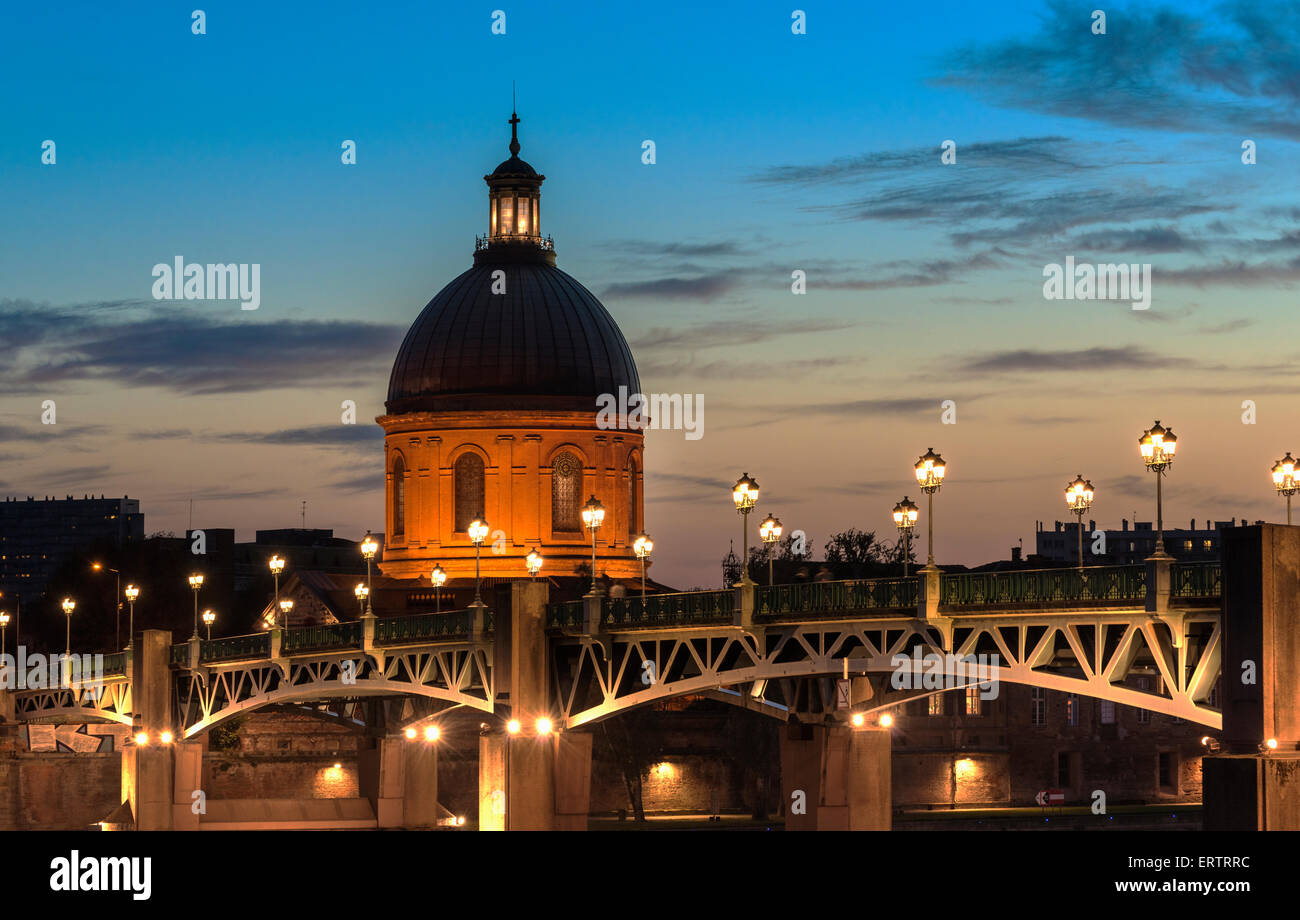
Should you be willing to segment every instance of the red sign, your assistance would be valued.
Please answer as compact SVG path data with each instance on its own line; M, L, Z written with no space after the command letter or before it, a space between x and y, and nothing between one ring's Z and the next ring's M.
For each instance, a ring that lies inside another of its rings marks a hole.
M1036 795L1035 800L1040 806L1059 805L1063 805L1065 798L1063 790L1056 789L1042 790Z

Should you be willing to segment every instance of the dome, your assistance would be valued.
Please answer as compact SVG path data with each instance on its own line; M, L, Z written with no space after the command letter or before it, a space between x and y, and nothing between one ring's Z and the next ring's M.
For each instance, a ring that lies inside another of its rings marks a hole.
M446 285L425 307L407 333L392 370L387 399L388 413L486 409L549 409L596 412L596 398L603 393L618 394L620 385L632 393L640 392L639 378L629 346L609 313L587 288L547 259L510 258L504 247L476 252L476 265ZM505 294L492 294L494 271L505 271Z

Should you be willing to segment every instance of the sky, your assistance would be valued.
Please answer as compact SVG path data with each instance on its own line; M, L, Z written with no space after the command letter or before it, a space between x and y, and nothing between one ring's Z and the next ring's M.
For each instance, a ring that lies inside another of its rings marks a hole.
M893 538L891 508L906 493L919 502L911 465L931 446L950 464L934 517L937 561L978 565L1032 544L1036 521L1064 519L1064 485L1080 472L1097 487L1091 516L1101 526L1154 518L1154 482L1139 460L1136 439L1157 418L1179 434L1179 456L1165 485L1165 521L1285 519L1267 472L1283 452L1300 450L1293 316L1300 264L1300 3L1108 4L1101 34L1090 3L809 4L797 35L790 4L322 4L204 6L206 34L193 34L192 6L75 4L0 11L0 495L126 494L140 499L149 532L194 526L275 529L305 522L352 538L384 526L381 415L390 366L405 331L431 296L471 264L474 235L486 232L485 174L506 157L513 83L523 157L544 173L542 219L563 267L600 297L630 341L645 392L703 394L704 437L663 430L646 434L646 518L661 582L714 587L738 526L729 489L743 471L761 483L760 508L821 547L829 534L855 526ZM261 302L154 300L152 267L175 260L260 264ZM1150 309L1119 300L1046 300L1044 266L1074 262L1151 264ZM339 423L345 399L357 402L357 426ZM341 163L343 141L356 142L356 165ZM806 294L791 293L794 271L806 274ZM642 163L643 140L654 140L656 162ZM46 400L56 404L56 424L41 424ZM505 12L505 34L493 34L493 10Z

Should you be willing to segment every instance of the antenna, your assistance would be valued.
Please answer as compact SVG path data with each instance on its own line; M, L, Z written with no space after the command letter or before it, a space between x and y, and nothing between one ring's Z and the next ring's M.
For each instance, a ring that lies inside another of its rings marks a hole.
M192 531L193 515L193 500L192 495L189 500L189 515L188 530Z
M305 524L306 518L306 509L307 503L304 499L301 504L301 508L302 528L304 531L306 528Z

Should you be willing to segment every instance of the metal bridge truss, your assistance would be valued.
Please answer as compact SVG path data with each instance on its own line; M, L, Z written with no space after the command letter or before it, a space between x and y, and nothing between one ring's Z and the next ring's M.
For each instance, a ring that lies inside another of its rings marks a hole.
M1208 704L1220 672L1221 632L1218 611L1188 611L1166 621L1137 610L1090 612L1010 613L945 617L935 621L891 617L766 625L752 630L721 626L684 629L615 631L596 636L567 635L553 645L554 688L564 726L574 728L640 705L672 697L738 687L756 704L761 701L787 711L807 711L825 703L798 697L828 686L848 668L850 674L892 675L896 671L895 656L934 655L941 659L940 673L956 678L970 676L955 660L970 656L988 656L990 679L1097 698L1220 728L1223 716ZM872 681L873 697L853 709L868 712L938 690L898 692L889 679ZM826 677L826 681L790 683L793 678ZM1146 677L1145 690L1137 687L1130 677ZM951 635L951 648L944 648L943 636Z
M494 696L490 652L487 648L466 643L421 648L342 652L270 660L263 659L175 672L176 713L186 739L242 712L279 704L321 700L346 701L378 696L405 695L435 699L490 712ZM358 720L355 710L346 714L349 719ZM413 712L410 717L417 720L425 716Z
M98 682L74 683L72 687L37 690L20 690L14 692L15 717L20 721L82 721L88 719L115 722L132 725L131 682L124 676L110 676Z

